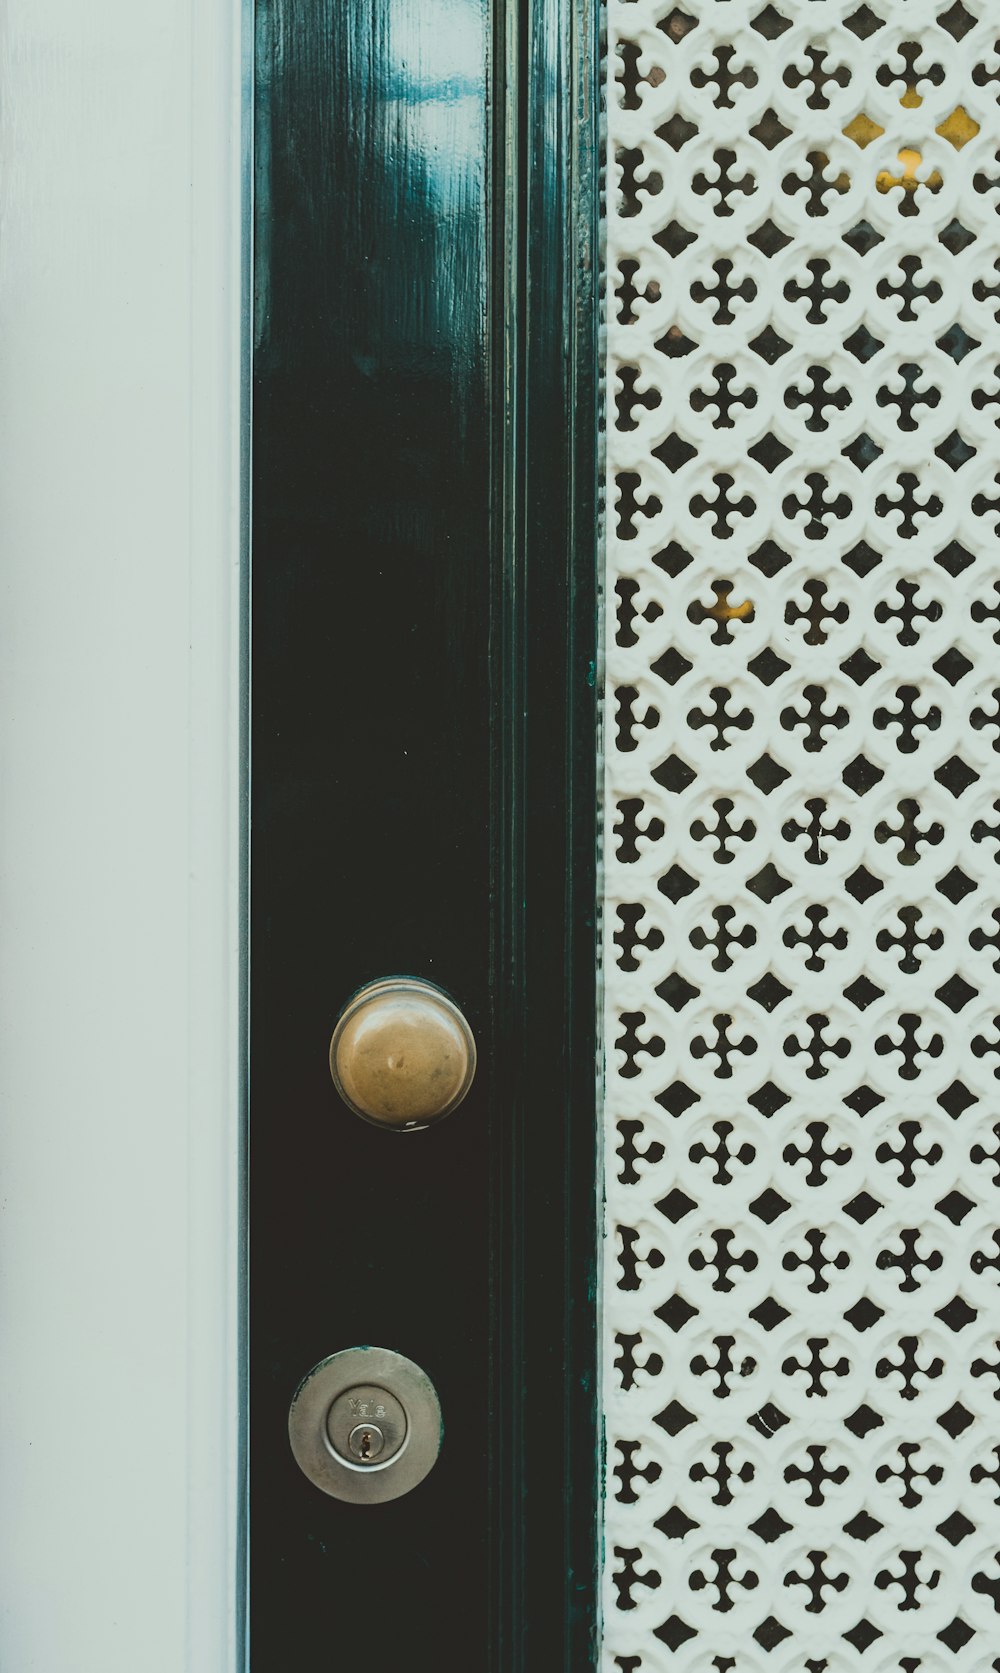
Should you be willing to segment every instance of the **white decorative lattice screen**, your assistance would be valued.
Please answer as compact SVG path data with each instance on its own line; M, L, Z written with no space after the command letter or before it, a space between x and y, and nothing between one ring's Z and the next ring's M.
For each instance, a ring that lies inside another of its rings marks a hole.
M1000 548L1000 14L995 1L717 0L609 0L608 398L609 562L607 827L608 1250L604 1291L606 1452L605 1673L897 1673L1000 1670Z

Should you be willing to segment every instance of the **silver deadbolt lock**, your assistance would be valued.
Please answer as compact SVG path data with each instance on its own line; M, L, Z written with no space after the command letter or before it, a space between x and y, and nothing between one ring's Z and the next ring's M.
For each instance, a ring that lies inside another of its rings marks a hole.
M436 1393L425 1373L410 1360L388 1349L361 1347L336 1353L314 1366L297 1389L289 1411L289 1436L293 1455L306 1477L328 1495L353 1503L381 1503L405 1495L425 1477L436 1462L442 1439L441 1409Z

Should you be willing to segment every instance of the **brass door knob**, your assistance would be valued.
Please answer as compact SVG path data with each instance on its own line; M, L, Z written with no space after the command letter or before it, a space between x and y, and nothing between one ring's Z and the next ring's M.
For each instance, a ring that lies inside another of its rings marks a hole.
M397 1130L419 1130L448 1115L462 1102L472 1083L476 1066L476 1048L471 1028L456 1004L437 986L416 978L392 977L367 985L350 1000L337 1021L330 1045L330 1070L338 1093L355 1113L375 1124Z

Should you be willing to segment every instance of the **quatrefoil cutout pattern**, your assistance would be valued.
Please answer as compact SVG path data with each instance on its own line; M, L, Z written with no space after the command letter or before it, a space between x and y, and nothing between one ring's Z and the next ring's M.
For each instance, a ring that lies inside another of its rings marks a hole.
M603 1313L607 1454L602 1673L1000 1673L1000 17L979 0L607 0L608 702L606 787L607 1229Z

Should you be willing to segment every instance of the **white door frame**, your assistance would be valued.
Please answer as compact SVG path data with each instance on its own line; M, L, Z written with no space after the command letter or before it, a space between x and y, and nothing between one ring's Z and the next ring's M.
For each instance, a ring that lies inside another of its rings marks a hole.
M246 271L242 0L5 0L0 9L0 1206L0 1663L10 1673L171 1673L236 1669L241 1653L242 1512L239 1361L242 1084L240 647L242 639L241 315Z

